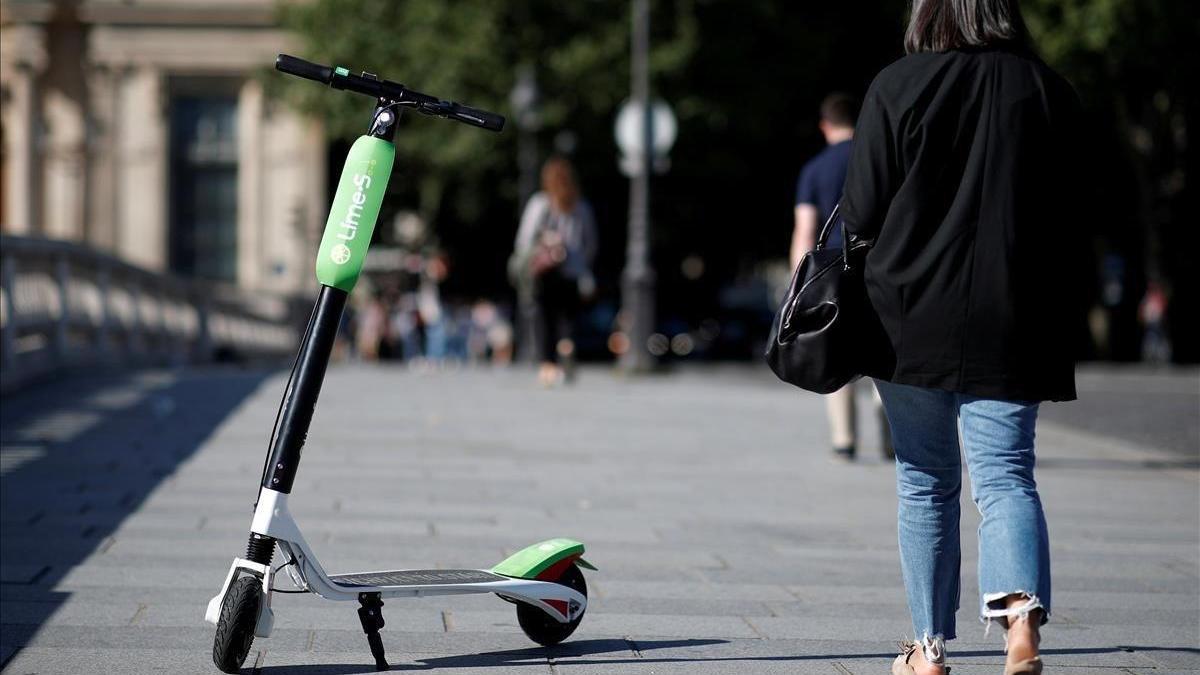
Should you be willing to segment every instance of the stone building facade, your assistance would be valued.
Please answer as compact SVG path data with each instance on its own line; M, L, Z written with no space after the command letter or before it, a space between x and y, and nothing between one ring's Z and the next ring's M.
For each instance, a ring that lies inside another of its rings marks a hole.
M246 289L287 293L312 286L312 258L326 206L325 141L318 125L265 95L263 83L277 53L288 50L290 36L275 24L273 0L0 0L0 71L3 160L0 188L0 226L2 232L79 241L149 269L225 281Z

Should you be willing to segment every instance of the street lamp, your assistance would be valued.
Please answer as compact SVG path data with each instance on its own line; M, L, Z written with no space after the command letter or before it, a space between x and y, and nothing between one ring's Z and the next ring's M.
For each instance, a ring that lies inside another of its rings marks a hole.
M623 153L622 170L631 177L629 223L626 264L622 274L622 313L625 318L628 343L620 358L620 368L633 373L651 370L655 359L648 349L648 342L655 329L655 273L650 262L649 224L649 176L653 169L665 170L667 153L675 140L676 124L669 107L661 101L650 102L648 65L649 49L649 0L632 0L631 99L622 109L616 121L616 139Z
M538 159L536 133L541 128L541 116L539 106L540 95L534 68L527 64L519 68L516 81L510 93L510 100L518 132L518 161L519 177L518 181L519 210L537 189L537 169Z
M541 128L540 98L535 71L532 66L525 64L518 69L516 82L510 93L510 101L517 130L518 192L517 215L519 221L525 206L538 187L538 153L536 133ZM526 292L519 291L517 295L517 327L519 351L518 360L532 362L536 360L535 340L537 320L537 305Z
M672 110L668 104L660 99L655 99L650 102L649 116L640 102L630 100L623 104L618 114L614 130L617 143L622 152L620 164L621 171L627 176L633 177L639 174L647 157L643 147L646 135L645 124L648 116L650 123L651 151L650 156L653 173L664 173L670 166L668 153L673 145L677 132L677 122Z

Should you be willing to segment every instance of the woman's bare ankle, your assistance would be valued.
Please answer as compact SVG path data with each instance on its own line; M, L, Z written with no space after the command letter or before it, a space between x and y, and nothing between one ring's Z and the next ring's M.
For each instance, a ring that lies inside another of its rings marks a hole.
M1006 638L1007 646L1007 662L1012 663L1018 663L1039 656L1040 636L1040 629L1042 614L1042 609L1035 609L1025 614L1008 618L1008 630Z
M917 675L944 675L946 671L944 664L937 664L931 663L925 658L923 649L918 645L910 661L910 663Z

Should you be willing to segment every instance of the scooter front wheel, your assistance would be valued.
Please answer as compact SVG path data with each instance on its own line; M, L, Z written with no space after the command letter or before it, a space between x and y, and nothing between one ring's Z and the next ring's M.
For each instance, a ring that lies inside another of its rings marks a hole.
M239 578L230 586L223 600L215 636L213 650L213 662L223 673L238 673L247 656L253 641L262 599L261 582L257 577L248 575Z
M561 623L551 617L543 610L527 603L517 602L517 614L518 622L525 634L533 641L544 646L553 646L563 641L573 633L582 620L584 612L580 613L575 619L567 623ZM575 564L570 564L558 579L549 580L573 589L586 597L587 591L584 575Z

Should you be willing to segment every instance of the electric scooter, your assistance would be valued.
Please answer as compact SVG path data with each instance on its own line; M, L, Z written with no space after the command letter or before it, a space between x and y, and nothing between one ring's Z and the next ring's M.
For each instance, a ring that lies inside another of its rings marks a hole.
M273 578L283 568L297 589L331 600L358 601L360 622L379 671L388 669L381 637L383 598L480 593L492 593L515 604L519 626L532 641L549 647L569 637L581 621L587 605L587 585L579 568L596 569L583 559L584 545L571 539L551 539L525 548L490 569L395 570L327 575L288 509L288 500L345 303L359 276L393 166L396 125L403 109L500 132L504 124L503 116L432 97L368 73L353 74L346 68L320 65L287 55L278 55L276 70L376 99L369 130L353 144L344 166L318 253L316 275L321 287L286 387L270 441L245 556L233 560L220 592L208 602L205 620L216 625L212 659L218 668L227 673L238 673L255 637L269 638L273 624ZM284 559L281 566L271 567L276 547Z

